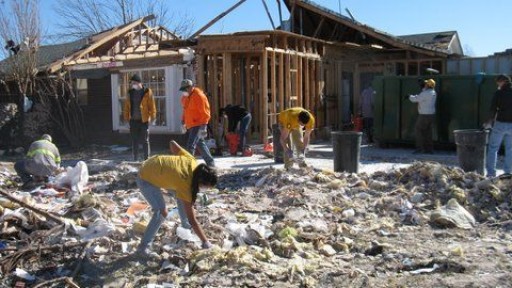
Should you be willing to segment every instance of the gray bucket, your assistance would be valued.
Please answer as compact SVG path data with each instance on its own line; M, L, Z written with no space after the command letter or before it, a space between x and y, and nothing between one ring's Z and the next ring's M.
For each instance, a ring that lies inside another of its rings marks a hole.
M343 171L353 173L358 173L358 170L360 158L360 148L362 137L362 132L350 131L336 131L331 133L332 137L333 148L334 156L334 171L338 172Z
M274 160L275 163L284 163L284 158L283 151L284 151L280 141L281 133L280 134L279 124L273 124L272 127L272 132Z
M453 130L455 142L457 146L457 154L459 165L465 172L475 171L483 175L485 170L486 155L489 131L477 129L467 129L465 130Z

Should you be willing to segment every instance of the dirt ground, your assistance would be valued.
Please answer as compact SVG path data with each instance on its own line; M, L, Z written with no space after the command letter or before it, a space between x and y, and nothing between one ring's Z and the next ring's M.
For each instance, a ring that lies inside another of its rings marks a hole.
M512 214L510 210L512 199L512 181L508 179L487 179L473 172L467 173L456 167L457 159L454 151L438 151L433 155L412 155L410 149L380 149L370 146L362 147L360 174L336 173L332 171L332 148L327 144L316 144L311 150L307 169L286 171L267 156L258 153L250 157L224 157L216 159L220 176L217 188L205 191L196 205L200 222L214 245L210 250L199 249L195 239L177 236L180 222L177 216L165 222L151 247L157 255L146 258L134 257L133 250L140 238L134 224L151 216L149 209L128 217L129 199L143 200L134 182L139 163L127 161L130 155L120 147L95 147L84 152L65 155L66 163L73 165L80 159L85 160L89 168L89 186L82 196L90 194L88 204L78 201L70 203L61 217L72 219L76 223L86 218L84 211L93 209L113 227L108 235L85 240L50 221L35 217L31 212L22 211L31 223L30 227L5 218L0 240L8 249L0 250L1 284L11 288L21 278L13 273L15 268L23 269L36 278L32 281L22 280L28 288L57 277L70 277L81 287L402 287L512 287ZM432 215L446 208L454 198L463 210L471 214L464 228L455 215L441 221ZM0 166L1 188L15 195L18 188L12 170L12 159L4 159ZM62 245L58 253L49 252L29 253L26 249L32 245ZM56 198L35 196L31 194L38 207L50 207L63 201ZM24 233L5 233L10 226L19 227ZM76 243L86 248L61 248ZM174 199L169 199L170 207L174 207ZM47 237L35 237L45 231ZM65 287L63 282L54 287Z

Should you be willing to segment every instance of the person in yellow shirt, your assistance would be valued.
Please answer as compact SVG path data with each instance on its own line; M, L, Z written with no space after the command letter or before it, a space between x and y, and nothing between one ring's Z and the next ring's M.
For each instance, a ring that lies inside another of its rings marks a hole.
M168 214L161 189L164 189L175 196L182 227L188 229L192 228L199 238L201 239L203 248L211 248L211 244L206 237L196 218L195 211L192 205L195 203L200 186L213 187L217 182L217 175L215 169L203 164L197 164L193 156L174 141L171 141L170 146L171 153L176 155L156 155L143 162L138 175L137 184L143 195L152 208L153 214L137 250L137 253L146 254L148 245L153 239Z
M292 167L294 162L294 152L291 146L294 146L300 168L306 166L305 159L305 152L309 144L311 132L314 128L315 119L311 113L303 108L299 107L293 107L295 108L290 108L279 113L278 120L280 127L280 134L281 132L280 142L284 151L284 156L285 168L288 169ZM303 134L303 128L304 127L305 131Z

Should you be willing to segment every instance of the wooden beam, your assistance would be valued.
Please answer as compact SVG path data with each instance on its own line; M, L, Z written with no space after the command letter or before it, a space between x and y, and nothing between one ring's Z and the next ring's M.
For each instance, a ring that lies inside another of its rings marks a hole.
M233 80L232 75L233 77L232 62L232 54L230 53L223 53L223 69L222 76L223 86L223 95L224 102L221 107L223 107L228 104L234 104L232 85L233 85Z
M213 68L213 72L210 77L213 77L213 91L211 91L213 98L213 103L210 103L211 109L211 117L214 123L213 128L214 126L214 131L218 131L218 121L217 117L220 106L221 104L222 106L221 99L219 99L219 95L218 62L218 56L219 55L215 54L213 56L212 54Z
M313 35L313 38L317 38L318 35L324 23L326 18L324 17L326 16L322 16L322 17L319 24L318 25Z
M310 70L309 62L310 60L308 59L304 59L305 66L304 67L304 101L305 99L304 107L309 110L311 110L310 103L310 73L309 68Z
M292 55L287 54L285 60L285 66L284 70L285 74L285 86L286 84L285 90L285 94L284 101L285 103L281 110L282 111L288 108L290 108L289 106L291 94L291 77L290 73L291 59Z
M270 51L271 59L270 75L271 87L271 94L272 104L270 112L274 116L277 110L277 97L276 80L277 82L276 75L276 54L273 50L271 53ZM275 122L273 118L273 116L270 120L270 124L274 124Z
M329 38L329 41L333 41L332 40L334 36L337 31L338 25L338 23L335 23L335 26Z
M295 6L299 6L311 12L318 14L319 16L326 17L332 20L345 26L361 32L379 40L391 46L413 51L414 51L432 56L437 56L442 55L447 56L446 53L439 51L418 48L405 43L399 40L396 40L391 37L382 34L357 22L345 19L337 16L311 4L306 1L293 1Z
M198 56L197 54L197 85L202 88L204 89L206 88L205 85L205 55L203 55L199 54Z
M245 62L245 96L246 94L244 106L248 109L250 109L251 93L250 85L251 83L251 68L250 70L251 62L251 57L249 56L247 56Z
M296 74L297 87L296 96L298 97L298 101L297 105L300 107L303 107L303 64L302 57L296 56L295 56L297 68L297 76Z
M262 63L261 64L262 69L261 74L262 78L261 85L261 101L262 101L261 105L262 109L261 114L262 116L261 121L261 125L260 129L261 133L260 138L264 145L268 143L268 121L269 117L268 104L268 52L264 49L261 59Z
M285 89L284 82L285 84L284 77L284 62L285 54L281 53L279 55L279 69L278 73L279 85L279 89L278 87L279 93L278 98L279 98L278 102L279 104L278 108L280 108L275 112L279 112L283 110L284 110L284 94Z
M269 11L269 9L265 1L266 0L262 0L262 2L264 6L265 10L270 21L273 29L274 31L276 28L274 22L271 15Z
M290 32L294 33L294 26L295 16L294 16L297 4L296 6L296 4L294 0L292 6L292 7L290 11Z
M287 50L276 48L266 47L265 50L267 50L269 52L273 52L291 55L298 56L311 59L320 60L321 58L322 57L318 54L310 53L299 52L294 50Z
M229 13L245 2L247 0L241 0L227 10L223 12L216 17L189 37L189 39L193 39L206 30Z
M111 34L100 39L93 43L85 49L80 50L61 60L55 62L46 70L50 73L54 73L61 69L62 65L68 61L72 59L78 59L88 54L95 49L117 37L131 30L135 27L146 21L154 19L155 17L153 14L148 16L144 17L134 21L121 28L117 27L117 28L112 29Z

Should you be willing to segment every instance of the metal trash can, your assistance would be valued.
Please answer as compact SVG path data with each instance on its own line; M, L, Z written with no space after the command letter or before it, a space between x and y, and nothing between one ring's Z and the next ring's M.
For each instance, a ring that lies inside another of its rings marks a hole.
M280 142L281 132L280 134L279 124L273 124L272 127L272 135L273 149L274 159L275 163L284 163L284 157L283 152L284 150Z
M467 129L465 130L453 130L457 150L457 154L459 166L466 172L475 171L483 175L485 170L486 157L488 138L489 131L477 129Z
M362 132L350 131L336 131L331 133L332 137L333 148L334 156L334 171L338 172L343 171L353 173L358 173L359 164L360 158L360 147L362 139Z

